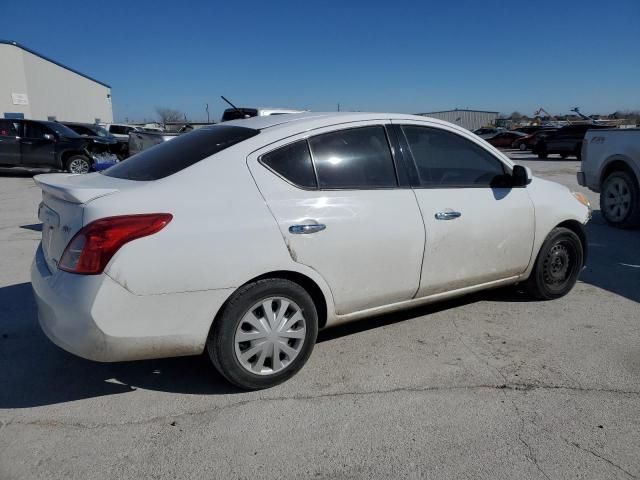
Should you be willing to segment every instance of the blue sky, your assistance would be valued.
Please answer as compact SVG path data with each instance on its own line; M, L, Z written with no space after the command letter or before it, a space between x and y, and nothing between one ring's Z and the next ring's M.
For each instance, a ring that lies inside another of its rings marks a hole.
M640 0L531 0L515 1L484 0L293 2L267 1L157 1L65 2L0 0L0 37L20 43L111 85L115 118L134 120L154 117L154 106L166 106L185 111L191 120L207 119L203 104L209 102L212 119L218 119L225 106L219 98L221 94L244 106L276 106L316 110L336 110L338 101L344 110L419 112L456 108L477 108L509 113L515 110L529 114L541 106L553 113L566 113L575 106L588 113L606 113L618 109L640 109Z

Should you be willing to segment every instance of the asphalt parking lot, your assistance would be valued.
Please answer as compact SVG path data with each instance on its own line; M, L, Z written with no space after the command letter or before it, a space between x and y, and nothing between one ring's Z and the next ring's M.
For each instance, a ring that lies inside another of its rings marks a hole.
M109 364L99 364L77 358L52 345L39 329L29 283L29 266L40 236L36 210L41 195L29 176L0 176L0 479L195 478L480 478L489 479L640 478L640 231L618 231L607 226L599 215L597 195L576 185L577 160L541 159L515 151L512 157L541 176L586 193L597 211L588 227L590 256L576 288L565 298L550 302L531 301L512 289L493 291L408 312L369 319L322 332L309 364L289 382L269 390L244 394L227 385L203 357Z

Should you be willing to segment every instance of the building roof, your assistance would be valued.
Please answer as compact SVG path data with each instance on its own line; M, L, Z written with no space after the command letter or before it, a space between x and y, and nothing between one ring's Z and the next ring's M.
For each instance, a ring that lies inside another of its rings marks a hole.
M452 109L454 110L435 111L423 113L419 113L415 115L426 115L442 113L461 112L487 113L494 114L499 114L499 112L493 111L476 110L468 109Z
M111 89L111 86L94 78L80 72L68 66L54 60L46 56L28 48L14 41L4 40L0 39L0 44L12 45L39 57L58 66L90 80Z

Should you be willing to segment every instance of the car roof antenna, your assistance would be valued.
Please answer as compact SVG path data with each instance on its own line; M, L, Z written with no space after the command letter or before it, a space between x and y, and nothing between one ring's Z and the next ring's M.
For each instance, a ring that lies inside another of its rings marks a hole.
M240 114L244 116L244 112L243 112L226 98L225 97L221 95L221 99L227 103L236 111Z

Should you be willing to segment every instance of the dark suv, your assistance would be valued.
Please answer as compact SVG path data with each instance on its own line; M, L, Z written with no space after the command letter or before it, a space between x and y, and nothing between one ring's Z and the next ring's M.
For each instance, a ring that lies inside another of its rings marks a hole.
M604 128L609 128L601 125L585 124L583 125L569 125L561 128L540 139L533 145L532 152L538 155L539 158L544 159L550 154L559 154L563 159L572 156L576 156L579 161L581 158L581 152L582 142L587 131L591 129Z
M72 173L86 173L91 170L94 160L90 139L80 136L66 126L56 122L15 119L0 119L0 169L10 168L15 169L28 169L42 168L52 170L65 170Z

